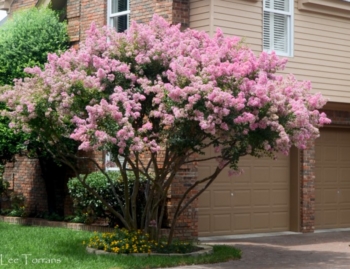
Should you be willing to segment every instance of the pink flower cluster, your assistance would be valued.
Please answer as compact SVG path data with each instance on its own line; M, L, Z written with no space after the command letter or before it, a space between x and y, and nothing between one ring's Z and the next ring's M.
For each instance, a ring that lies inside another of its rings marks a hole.
M219 29L213 38L204 32L189 29L183 32L176 26L171 26L161 17L155 16L149 24L132 23L130 29L124 33L118 33L106 28L99 32L93 24L88 34L88 38L78 51L72 49L59 56L53 54L48 56L48 62L43 71L38 68L30 68L26 70L32 77L16 83L14 87L2 94L0 100L5 101L12 111L4 113L12 119L12 125L27 131L41 128L35 119L40 118L60 129L61 134L80 142L80 149L86 150L117 147L121 155L131 152L140 152L147 149L155 153L165 146L174 133L175 126L190 128L196 125L196 135L213 139L227 148L243 145L248 154L255 148L268 152L279 151L287 153L292 144L304 149L308 140L316 138L319 134L318 127L331 122L326 115L318 111L327 101L319 94L311 94L311 83L297 81L292 75L284 77L274 73L284 68L287 60L278 58L274 53L269 54L264 52L258 57L236 37L225 37ZM258 137L258 143L253 143L252 137L257 134L263 134ZM194 135L189 131L188 136Z

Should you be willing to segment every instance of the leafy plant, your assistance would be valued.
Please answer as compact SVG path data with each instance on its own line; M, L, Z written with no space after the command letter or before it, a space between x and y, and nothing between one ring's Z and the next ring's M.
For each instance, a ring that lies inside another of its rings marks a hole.
M77 216L84 216L84 223L91 222L98 218L107 218L110 227L115 227L116 225L123 226L121 222L103 205L103 203L88 191L77 178L73 178L68 181L68 189L73 201L74 206ZM120 198L121 204L125 204L124 189L125 184L122 177L121 173L117 171L108 171L107 175L113 180L110 182L103 173L98 171L90 174L86 177L85 182L89 187L93 189L98 193L118 212L122 212L122 209L118 201ZM138 220L139 222L145 205L145 197L143 191L145 187L141 187L137 197L138 213L139 211ZM128 172L130 179L127 183L130 192L134 186L134 182L132 179L132 174ZM141 181L143 185L146 181L145 177L141 177Z
M11 203L11 208L1 210L1 214L9 216L18 217L22 217L26 216L25 203L25 198L22 193L11 192L9 195L10 205Z
M0 29L0 85L13 84L14 78L22 78L26 76L23 68L30 67L39 66L43 67L47 59L48 53L59 53L66 50L69 45L69 41L66 27L66 23L60 22L58 15L55 11L47 8L32 8L14 13L13 18L7 21Z
M88 214L79 214L75 215L70 215L65 217L64 219L66 222L81 223L88 223Z

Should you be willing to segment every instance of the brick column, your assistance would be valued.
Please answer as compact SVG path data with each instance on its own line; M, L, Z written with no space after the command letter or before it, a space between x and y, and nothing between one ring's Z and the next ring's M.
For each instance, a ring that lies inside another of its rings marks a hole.
M169 219L171 220L173 216L179 201L184 193L197 179L197 169L194 163L190 163L182 167L177 174L171 186L170 193L170 197L171 199L168 205L168 209ZM185 240L189 240L194 239L198 237L198 198L191 203L179 217L176 225L174 237L180 239ZM196 188L188 194L187 199L182 203L184 204L192 197L198 192Z
M301 152L301 170L300 195L300 209L301 219L300 217L301 232L306 233L310 232L314 232L315 228L315 141L310 141L307 148Z

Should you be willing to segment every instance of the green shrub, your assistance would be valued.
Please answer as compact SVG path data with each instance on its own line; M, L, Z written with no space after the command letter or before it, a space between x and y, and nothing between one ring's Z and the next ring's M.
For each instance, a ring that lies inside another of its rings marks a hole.
M13 19L9 19L0 29L0 85L13 84L13 79L18 78L22 78L26 76L23 70L26 67L31 67L38 66L42 67L47 60L47 55L54 52L58 53L67 49L69 44L66 23L59 22L58 14L52 10L45 8L37 9L37 7L14 13Z
M88 218L84 221L87 223L91 222L97 218L108 218L109 226L113 227L117 225L124 226L113 214L106 210L101 201L96 198L91 194L88 191L77 178L73 178L68 181L68 186L69 192L73 200L73 203L76 215L88 215ZM106 177L100 172L93 172L87 176L86 183L98 193L117 211L121 213L122 211L114 194L110 183ZM110 171L107 173L114 183L113 185L119 198L123 204L125 204L124 191L124 184L120 172ZM140 221L143 210L145 204L145 200L143 192L145 179L142 177L138 197L137 195L138 215L138 221ZM131 172L128 176L129 180L129 191L132 192L133 182Z

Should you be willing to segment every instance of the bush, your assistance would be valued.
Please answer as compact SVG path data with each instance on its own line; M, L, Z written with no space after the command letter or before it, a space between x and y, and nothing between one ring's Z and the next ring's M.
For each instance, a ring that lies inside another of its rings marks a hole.
M47 60L48 53L56 53L68 49L69 43L66 24L60 21L57 13L47 8L32 8L14 14L13 19L7 21L0 29L0 85L13 84L13 79L25 77L24 68L37 66L42 67Z
M102 202L89 193L87 189L83 187L80 181L76 178L73 178L68 181L68 186L69 192L72 198L76 215L89 215L85 222L91 222L98 218L108 218L109 226L113 227L117 225L122 226L122 223L111 213L103 206ZM113 208L119 212L122 212L117 200L113 192L111 185L108 180L102 172L93 172L87 176L86 183L104 198ZM125 203L124 192L124 184L120 172L112 171L107 172L107 173L114 183L113 185L119 198L124 206ZM141 178L141 185L137 199L138 211L138 221L140 221L145 203L145 199L143 194L145 178ZM129 190L132 191L134 181L129 179ZM127 178L132 178L131 172Z

